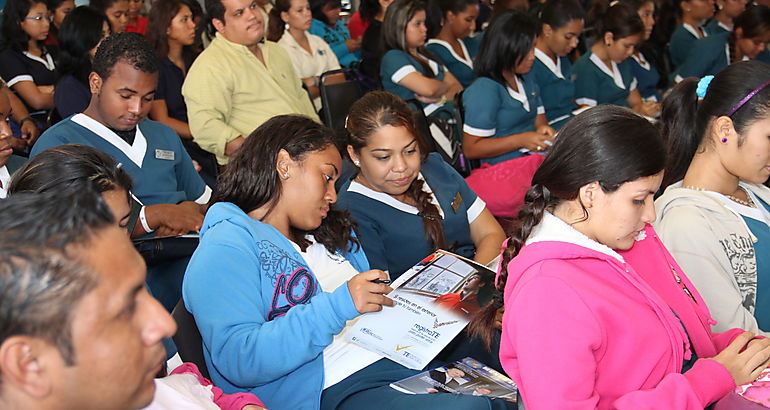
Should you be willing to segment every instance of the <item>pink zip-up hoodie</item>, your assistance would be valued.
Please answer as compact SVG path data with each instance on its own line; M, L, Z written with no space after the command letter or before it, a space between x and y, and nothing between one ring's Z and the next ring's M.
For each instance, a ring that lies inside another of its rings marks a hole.
M709 313L703 300L664 247L651 227L647 226L631 250L619 253L588 238L548 212L541 223L535 228L519 254L508 265L500 359L505 370L519 386L527 410L616 409L702 409L724 396L735 387L732 377L723 366L712 360L698 360L688 372L681 374L683 361L691 357L690 340L698 358L713 357L744 331L736 329L722 334L711 333ZM677 283L673 270L677 272L682 284ZM683 286L687 287L692 297L685 293Z

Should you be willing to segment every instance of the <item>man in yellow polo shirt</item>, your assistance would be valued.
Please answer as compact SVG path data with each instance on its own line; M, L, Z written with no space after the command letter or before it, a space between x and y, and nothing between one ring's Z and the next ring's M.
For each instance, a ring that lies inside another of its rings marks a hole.
M281 46L264 40L264 23L256 0L206 0L206 11L217 34L211 44L201 53L193 64L185 80L182 91L187 106L190 129L195 141L204 149L215 154L220 165L224 165L239 148L247 136L262 123L274 116L284 114L302 114L319 121L310 99L294 70L290 59Z

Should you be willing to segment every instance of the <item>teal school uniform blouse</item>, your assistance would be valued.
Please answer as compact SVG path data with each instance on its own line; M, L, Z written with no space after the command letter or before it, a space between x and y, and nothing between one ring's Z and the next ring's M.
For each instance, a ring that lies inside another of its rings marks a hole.
M688 24L680 24L675 30L670 39L668 48L671 59L672 66L676 68L683 63L692 48L695 41L701 38L696 29ZM708 34L704 28L704 33L707 37Z
M733 31L728 27L714 18L712 18L704 27L705 31L709 36Z
M461 39L460 43L465 59L456 53L449 43L438 39L432 39L428 41L427 47L430 52L439 59L464 87L468 87L476 77L473 68L473 60L476 55L477 48L475 45L475 40L471 38Z
M762 216L757 219L745 215L741 215L750 230L758 240L754 244L754 251L756 259L757 281L757 290L754 313L757 322L760 329L766 329L770 328L770 285L770 245L770 228ZM756 213L766 215L770 210L770 205L753 195L753 200L758 207Z
M510 87L499 83L487 77L479 77L463 92L463 102L465 113L463 131L469 134L480 137L498 138L520 133L535 131L535 122L537 114L544 114L545 110L540 96L540 89L531 77L517 77L518 93ZM518 150L491 158L483 159L482 162L492 164L527 155Z
M575 86L575 97L578 105L595 106L601 104L611 104L628 107L627 99L630 91L637 88L637 82L633 74L633 69L628 58L619 64L612 62L612 67L608 68L599 58L589 51L578 60L573 67L573 79Z
M632 56L628 59L633 69L633 74L637 81L637 88L643 100L648 101L654 101L658 102L662 101L662 97L657 89L657 85L660 79L660 75L655 66L645 58L641 52Z
M380 75L383 89L405 100L415 99L415 92L397 83L412 72L417 72L429 78L428 71L419 63L417 59L406 52L394 49L388 51L383 57L380 64ZM433 77L438 80L443 81L446 68L441 64L424 56L423 57L427 60L432 71ZM423 108L427 105L423 103Z
M568 57L559 57L555 63L541 50L535 48L536 59L531 70L526 76L531 77L538 86L548 122L554 129L558 130L572 117L572 113L577 107L575 100L575 86L572 80L572 65Z
M422 217L418 215L417 208L399 201L385 193L374 191L350 179L341 187L335 207L350 211L352 219L358 224L358 236L371 268L384 270L389 272L391 279L395 279L411 267L435 250L428 241L423 228ZM436 153L431 153L422 165L420 176L427 182L423 189L431 192L439 208L446 241L455 253L472 259L475 253L475 246L470 236L470 225L481 213L487 205L470 188L462 177Z
M678 82L687 77L702 77L706 75L715 75L729 64L730 60L729 52L728 48L729 32L719 34L703 38L696 41L683 63L677 69L674 73L674 81Z

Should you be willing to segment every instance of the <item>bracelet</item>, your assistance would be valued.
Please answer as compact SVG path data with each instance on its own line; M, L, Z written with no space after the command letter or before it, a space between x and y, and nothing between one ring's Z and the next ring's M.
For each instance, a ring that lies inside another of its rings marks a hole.
M442 95L440 100L439 100L437 104L439 105L443 105L447 102L447 98L446 95Z
M35 123L34 119L30 116L27 116L19 121L19 125L24 125L22 124L26 121L31 121L34 125Z
M139 214L139 219L143 229L144 229L146 233L151 233L155 230L151 228L148 223L146 218L145 211L146 207L143 206L140 211Z

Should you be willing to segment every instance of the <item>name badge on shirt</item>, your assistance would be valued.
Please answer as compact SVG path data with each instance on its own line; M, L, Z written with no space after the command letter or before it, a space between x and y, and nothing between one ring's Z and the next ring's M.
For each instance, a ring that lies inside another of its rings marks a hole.
M463 201L463 199L459 192L457 192L451 204L451 206L454 212L457 213Z
M156 149L155 152L155 157L156 159L169 160L173 161L175 159L175 155L173 151L169 150Z

